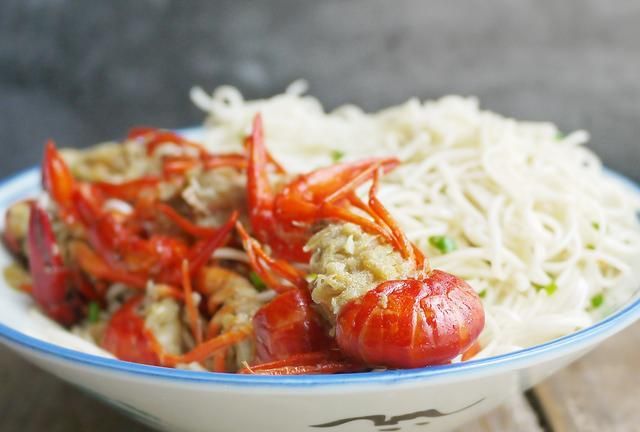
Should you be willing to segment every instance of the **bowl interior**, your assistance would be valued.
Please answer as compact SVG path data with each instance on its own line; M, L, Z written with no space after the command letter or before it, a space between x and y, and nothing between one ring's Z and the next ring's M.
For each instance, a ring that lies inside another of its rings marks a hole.
M81 363L138 374L156 376L174 380L217 382L238 385L292 385L311 386L338 384L349 382L365 382L370 383L408 381L429 377L433 379L446 379L454 374L460 376L465 374L490 373L491 369L506 367L514 368L584 349L623 329L640 317L640 287L633 296L608 317L585 329L540 345L498 356L455 364L408 370L373 372L365 374L353 374L317 376L271 377L210 373L178 370L148 366L120 361L101 349L71 334L43 316L35 310L29 296L15 291L1 278L0 283L0 338L29 349ZM34 167L3 181L0 185L0 215L4 214L7 207L18 200L36 195L40 188L40 176L38 168ZM0 248L0 267L4 269L11 261L11 257L4 248ZM617 174L612 174L640 192L639 187ZM0 219L0 230L4 222L4 218Z

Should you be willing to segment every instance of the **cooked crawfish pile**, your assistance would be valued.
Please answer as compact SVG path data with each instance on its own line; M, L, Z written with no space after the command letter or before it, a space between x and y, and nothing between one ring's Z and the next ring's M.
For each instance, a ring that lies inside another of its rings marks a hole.
M479 348L477 339L485 323L481 300L463 279L430 267L428 259L406 236L376 196L380 177L400 164L395 158L375 158L335 164L293 177L269 153L264 142L261 117L257 115L242 154L216 154L172 132L148 128L134 129L124 142L63 154L50 141L46 146L42 168L43 197L17 203L7 211L4 244L28 270L13 283L30 294L44 314L123 360L151 365L212 371L275 375L358 372L379 368L416 368L470 358ZM368 184L368 196L365 200L355 192Z

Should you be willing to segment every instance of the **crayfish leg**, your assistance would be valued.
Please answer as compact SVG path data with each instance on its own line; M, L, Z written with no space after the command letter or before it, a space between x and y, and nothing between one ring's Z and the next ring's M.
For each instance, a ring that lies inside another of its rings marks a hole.
M344 359L337 351L323 351L298 354L294 354L287 358L275 361L257 364L250 366L248 365L238 371L241 374L264 375L293 375L314 374L335 373L358 372L368 369L365 365L349 360Z
M68 166L57 149L53 141L49 140L46 145L44 157L42 165L42 181L44 190L48 192L55 202L66 212L71 212L73 207L73 195L75 188L75 181Z
M269 160L264 142L264 136L262 118L258 113L253 120L252 131L250 136L247 140L248 155L247 178L247 185L248 201L250 212L251 223L254 231L259 232L270 229L265 224L273 218L274 195L269 180L267 166Z
M190 351L181 355L175 355L167 353L155 337L152 332L147 329L145 333L151 344L153 350L159 358L162 365L173 367L179 364L186 364L196 362L201 362L217 354L221 351L246 339L251 335L252 330L250 325L245 325L237 328L205 341L198 345Z
M276 259L269 256L258 242L249 235L240 222L236 222L236 228L243 242L243 246L249 257L251 267L270 288L278 292L283 292L289 289L293 286L299 289L305 289L307 285L303 273L284 260ZM286 285L280 282L278 278L286 280L291 285Z

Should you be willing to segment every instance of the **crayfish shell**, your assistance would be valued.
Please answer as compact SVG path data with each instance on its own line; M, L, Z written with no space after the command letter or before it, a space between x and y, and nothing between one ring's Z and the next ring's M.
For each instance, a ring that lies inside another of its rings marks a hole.
M478 337L484 326L484 313L481 300L472 288L463 280L446 272L434 270L421 280L415 279L388 281L381 284L364 295L346 304L337 316L336 337L339 347L348 356L373 366L382 366L394 368L414 368L447 363L470 347Z

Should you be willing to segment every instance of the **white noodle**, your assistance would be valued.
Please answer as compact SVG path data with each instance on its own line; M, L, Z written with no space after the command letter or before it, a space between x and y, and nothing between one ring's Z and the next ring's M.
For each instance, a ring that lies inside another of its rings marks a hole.
M103 211L115 211L127 215L133 213L133 208L130 204L125 201L117 199L112 198L105 201L103 205Z
M240 261L248 264L249 260L248 255L244 251L228 247L223 247L218 249L214 252L213 257L217 259L224 259L229 260Z

